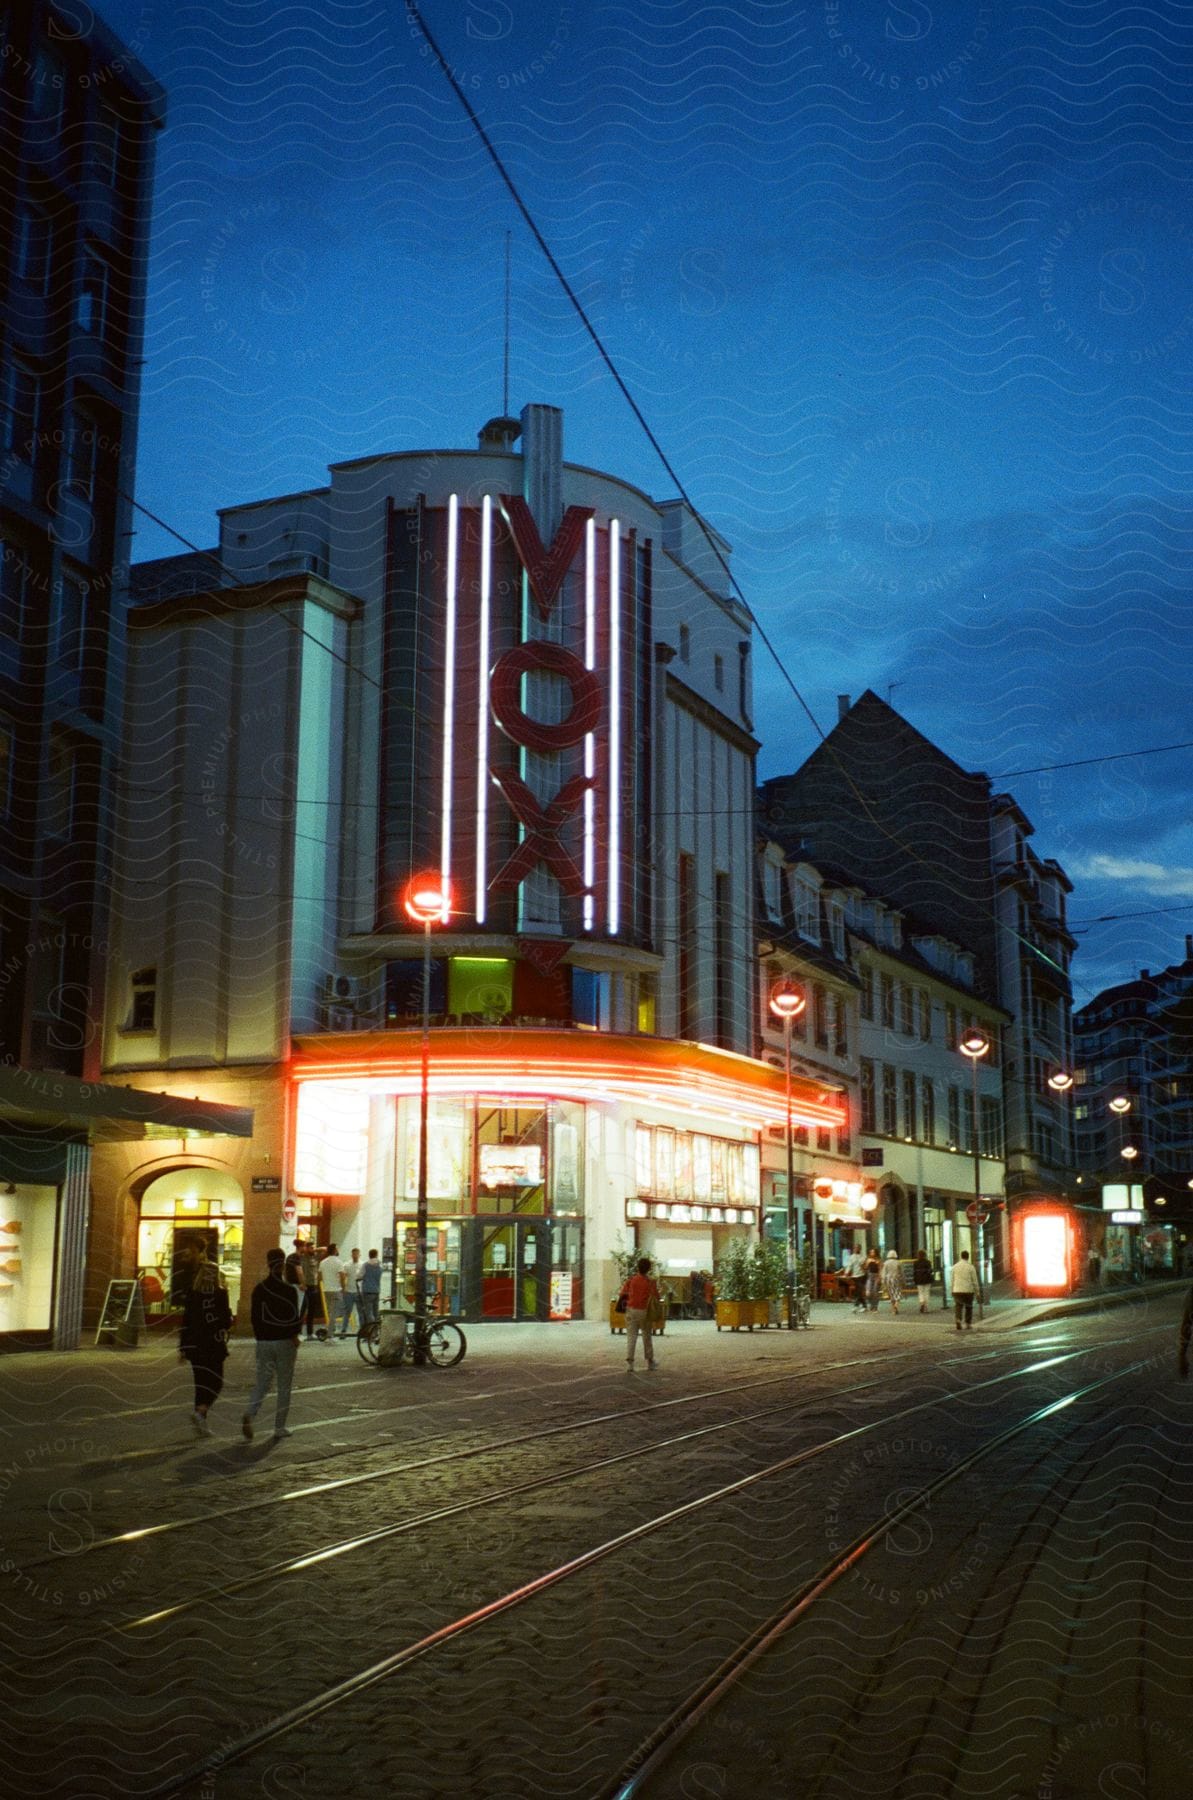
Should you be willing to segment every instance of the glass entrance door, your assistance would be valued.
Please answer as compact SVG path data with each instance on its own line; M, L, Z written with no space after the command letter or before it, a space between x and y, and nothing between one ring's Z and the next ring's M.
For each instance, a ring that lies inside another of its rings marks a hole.
M547 1220L538 1218L504 1222L478 1221L475 1228L480 1234L480 1317L486 1321L544 1319L548 1317L551 1259L551 1227Z

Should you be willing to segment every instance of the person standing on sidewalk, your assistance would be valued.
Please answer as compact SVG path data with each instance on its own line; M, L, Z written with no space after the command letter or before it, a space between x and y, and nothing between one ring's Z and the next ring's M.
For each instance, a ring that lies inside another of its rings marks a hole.
M328 1244L328 1254L319 1262L318 1270L327 1322L328 1341L336 1334L336 1321L341 1312L345 1294L344 1265L338 1254L337 1244L333 1242Z
M291 1435L286 1426L299 1342L300 1290L285 1279L285 1253L279 1248L267 1251L267 1277L254 1287L251 1300L251 1322L256 1345L256 1378L242 1422L243 1436L251 1440L254 1434L253 1422L270 1387L276 1382L274 1438L283 1438Z
M223 1387L228 1335L234 1322L226 1289L216 1265L207 1260L205 1240L197 1236L183 1246L183 1259L192 1279L185 1298L179 1346L180 1357L191 1364L194 1387L194 1404L190 1422L198 1436L211 1436L208 1413Z
M650 1327L650 1314L652 1305L662 1305L656 1282L650 1278L651 1258L643 1257L638 1260L635 1273L624 1283L621 1293L626 1302L627 1372L633 1372L638 1336L642 1335L646 1368L653 1369L655 1365L653 1339Z
M302 1320L305 1324L305 1334L308 1341L314 1337L320 1313L320 1295L318 1273L318 1264L313 1243L309 1241L304 1241L297 1245L296 1253L300 1259L303 1291Z
M879 1302L882 1265L876 1249L871 1249L865 1262L865 1281L864 1292L867 1310L871 1314L877 1314Z
M360 1260L360 1248L353 1248L350 1253L350 1259L343 1267L344 1280L343 1309L340 1332L341 1337L346 1336L352 1319L353 1308L357 1311L358 1325L364 1322L360 1308L359 1289L364 1267Z
M928 1310L933 1272L931 1263L924 1249L917 1250L913 1268L913 1278L917 1291L920 1313L925 1314Z
M972 1329L972 1319L974 1299L978 1289L977 1271L970 1260L968 1251L962 1251L960 1259L954 1264L951 1273L951 1283L954 1301L956 1330L961 1332L963 1314L965 1330Z
M892 1247L887 1253L882 1268L882 1280L883 1290L891 1305L893 1314L897 1317L899 1309L899 1302L902 1296L902 1277L897 1251Z
M866 1306L865 1290L866 1274L866 1259L856 1245L850 1256L846 1271L852 1289L853 1311L864 1313Z
M368 1259L362 1266L359 1288L360 1313L362 1327L377 1321L382 1280L382 1270L378 1250L370 1249Z

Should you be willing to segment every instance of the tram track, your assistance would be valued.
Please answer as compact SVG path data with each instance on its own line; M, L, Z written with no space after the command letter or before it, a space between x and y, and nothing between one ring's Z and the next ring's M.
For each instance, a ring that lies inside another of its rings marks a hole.
M270 1743L395 1675L418 1661L652 1535L673 1528L736 1496L784 1475L866 1435L882 1431L954 1400L1012 1382L1110 1346L1105 1341L993 1376L984 1381L937 1394L794 1453L653 1516L433 1630L396 1651L321 1690L150 1791L150 1800L165 1800L183 1794ZM710 1681L722 1687L738 1663L769 1635L781 1634L866 1553L880 1535L982 1459L1042 1421L1145 1364L1137 1361L1038 1407L962 1459L937 1480L924 1486L894 1514L886 1514L800 1588L781 1616L754 1631L684 1703L685 1708L699 1704ZM569 1474L571 1479L624 1459L620 1456ZM676 1732L682 1707L667 1723ZM486 1503L493 1504L503 1496L490 1496Z

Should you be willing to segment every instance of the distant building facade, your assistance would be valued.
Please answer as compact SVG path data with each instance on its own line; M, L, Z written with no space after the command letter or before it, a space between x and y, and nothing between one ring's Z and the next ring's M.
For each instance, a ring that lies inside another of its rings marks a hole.
M845 699L837 725L798 771L766 782L761 789L761 828L799 836L810 859L855 872L867 890L914 917L923 933L941 938L973 958L973 1003L983 1002L1010 1016L1002 1033L1003 1153L1007 1196L1066 1191L1073 1177L1068 1105L1047 1086L1046 1073L1071 1059L1069 966L1074 945L1064 914L1070 884L1057 863L1038 858L1028 842L1033 828L1009 797L994 793L989 777L962 769L873 693L867 692L851 708Z
M429 1191L435 1303L469 1318L564 1318L600 1308L615 1280L614 1250L637 1243L677 1277L712 1264L727 1236L758 1227L760 1140L783 1116L783 1078L754 1055L753 777L749 618L728 593L725 544L679 503L658 503L617 478L563 461L561 413L535 405L484 427L478 448L371 457L333 467L326 488L225 510L217 550L141 568L131 626L128 763L139 771L122 815L119 906L130 989L108 1009L104 1066L123 1081L154 1088L166 1072L204 1096L256 1108L254 1143L223 1157L156 1159L113 1148L96 1185L99 1232L123 1271L165 1267L185 1196L228 1269L297 1233L394 1256L405 1289L416 1205L424 933L404 913L403 892L423 872L451 890L451 917L431 927ZM837 1099L800 1080L800 1120L814 1128L841 1116ZM243 1206L243 1238L225 1255L227 1203Z

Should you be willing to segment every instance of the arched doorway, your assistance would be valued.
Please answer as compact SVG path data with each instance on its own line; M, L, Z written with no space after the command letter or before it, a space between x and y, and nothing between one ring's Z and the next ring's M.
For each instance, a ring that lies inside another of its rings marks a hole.
M235 1314L240 1289L243 1253L244 1197L239 1181L224 1171L196 1166L182 1166L157 1175L146 1184L139 1197L136 1260L147 1315L152 1319L178 1311L182 1305L178 1277L181 1242L197 1233L206 1240L208 1257L219 1265L227 1286L231 1308Z

